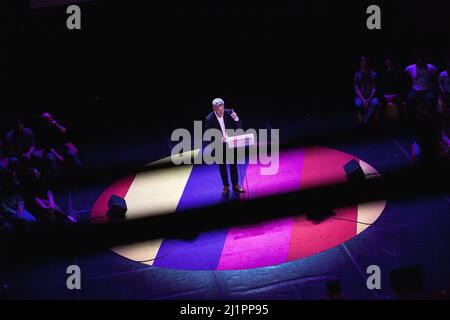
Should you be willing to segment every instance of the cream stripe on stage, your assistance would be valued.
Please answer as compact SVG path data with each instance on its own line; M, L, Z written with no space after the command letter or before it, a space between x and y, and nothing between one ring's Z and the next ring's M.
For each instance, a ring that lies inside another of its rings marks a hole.
M149 172L144 172L137 174L125 197L128 206L127 219L135 219L154 214L175 212L194 165L182 165L176 167ZM113 248L116 253L134 261L146 261L145 263L149 265L153 265L152 259L155 259L163 239L150 241L130 245ZM199 150L192 151L183 153L183 158L194 158L198 156ZM171 161L171 157L166 158L150 164L148 166L165 163Z
M371 224L376 221L383 211L386 205L386 201L382 200L384 201L380 201L368 203L358 204L358 221L366 224L361 224L362 223L357 223L357 234L362 232L370 226L367 224ZM376 177L379 174L376 169L375 169L365 162L360 159L359 163L363 171L367 175L371 175L366 178Z

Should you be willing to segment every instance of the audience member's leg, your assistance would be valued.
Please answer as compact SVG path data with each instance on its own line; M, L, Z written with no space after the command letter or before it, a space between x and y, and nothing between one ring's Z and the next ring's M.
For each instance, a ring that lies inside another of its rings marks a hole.
M411 90L408 94L406 99L407 109L407 117L410 121L415 119L416 117L417 109L417 105L419 101L419 96L420 96L419 92L415 91L416 90Z
M367 109L364 120L366 124L372 121L374 117L377 110L379 103L379 101L375 96L371 101Z
M12 223L14 226L18 227L19 230L23 230L25 231L30 229L37 221L35 217L30 213L26 210L24 210L19 214L20 213L15 213L15 214L8 217L8 218Z
M366 111L364 106L363 103L360 98L356 97L355 100L355 105L357 113L358 116L361 121L364 121Z
M51 153L50 152L46 152L43 157L44 165L44 170L47 175L52 176L56 176L60 174L60 165L57 158Z
M15 157L16 156L11 156L9 160L8 165L9 169L16 171L20 166L20 162L19 158Z
M42 155L37 151L34 151L32 154L31 159L31 163L35 168L42 169L42 165L43 159Z
M450 110L450 93L446 93L445 95L444 93L444 98L443 98L445 106L445 108L444 112L447 112L447 114Z
M424 102L426 107L430 109L428 110L434 111L436 110L437 100L437 96L435 91L433 90L428 90L424 92L423 97L423 102Z
M54 212L55 218L56 218L56 222L63 223L73 223L77 222L76 218L67 213L62 210L60 206L56 205Z

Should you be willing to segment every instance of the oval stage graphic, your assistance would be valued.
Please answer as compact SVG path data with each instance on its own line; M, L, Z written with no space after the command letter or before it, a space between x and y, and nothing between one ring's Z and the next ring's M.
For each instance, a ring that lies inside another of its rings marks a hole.
M361 233L379 217L385 208L386 202L382 201L333 210L334 214L320 221L308 219L308 215L302 215L270 221L251 226L237 227L201 233L193 239L186 240L176 239L164 239L113 248L114 252L130 260L157 267L186 270L238 270L272 266L288 262L319 253L343 243ZM92 208L91 217L96 219L106 215L108 199L114 194L125 198L128 206L127 219L132 219L155 213L181 214L179 210L215 204L225 201L221 195L222 185L217 165L187 165L138 174L120 179L101 194ZM311 148L285 151L280 152L278 175L266 176L260 174L261 164L239 165L240 179L248 193L240 196L242 200L345 181L346 175L343 166L352 159L358 161L366 175L375 176L378 172L367 163L347 153L324 147ZM183 154L187 157L197 156L199 150ZM170 161L170 157L156 162L154 164Z

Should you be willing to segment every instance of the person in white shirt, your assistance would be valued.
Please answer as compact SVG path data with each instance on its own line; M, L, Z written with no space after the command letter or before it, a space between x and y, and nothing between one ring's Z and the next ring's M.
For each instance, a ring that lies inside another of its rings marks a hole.
M213 111L205 118L205 130L213 128L221 131L224 144L223 147L224 152L223 163L219 165L220 173L223 184L222 196L228 196L230 192L228 177L226 158L226 155L228 148L225 142L227 137L226 129L232 129L234 130L242 128L241 121L233 109L224 109L225 102L220 98L217 98L212 101ZM234 162L229 164L230 168L231 180L234 192L239 193L245 193L245 190L240 186L236 158Z
M438 70L435 66L426 62L425 58L421 55L416 55L415 64L408 66L405 70L406 75L411 79L411 88L407 97L407 104L410 117L415 118L418 113L422 113L422 111L433 112L436 106L437 102L436 86Z

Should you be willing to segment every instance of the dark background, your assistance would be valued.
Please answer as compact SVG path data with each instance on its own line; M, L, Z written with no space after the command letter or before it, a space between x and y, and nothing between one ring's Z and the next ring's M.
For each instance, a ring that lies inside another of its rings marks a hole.
M411 55L415 49L426 50L432 63L441 69L449 58L450 6L447 1L335 1L331 0L243 1L127 1L97 0L79 4L82 10L82 31L66 30L66 6L31 10L28 1L16 0L2 4L3 43L1 57L1 78L6 81L1 90L2 135L8 127L9 120L16 115L23 117L32 127L41 111L50 110L72 129L73 138L80 144L94 144L121 138L127 139L154 132L170 132L176 127L192 125L192 120L201 120L210 110L210 101L219 95L245 119L269 119L282 116L294 121L310 117L329 117L353 112L353 74L358 67L358 57L363 54L371 58L375 69L380 69L385 54L394 53L399 59L401 68L412 62ZM371 4L379 4L382 10L382 30L369 31L366 27L366 7Z

